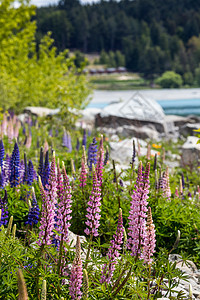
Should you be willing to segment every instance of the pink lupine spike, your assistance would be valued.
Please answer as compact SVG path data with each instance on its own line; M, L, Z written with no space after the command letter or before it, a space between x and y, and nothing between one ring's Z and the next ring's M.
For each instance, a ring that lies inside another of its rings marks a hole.
M62 200L63 192L63 181L61 172L59 164L59 158L57 161L57 190L58 200L60 201Z
M146 220L147 214L146 216L147 208L147 202L149 190L149 181L150 163L147 163L146 169L143 178L141 175L141 164L139 165L138 172L138 177L136 182L135 189L133 192L130 211L129 212L129 218L128 216L129 221L128 234L129 238L128 240L127 247L131 250L131 254L132 256L136 256L136 258L141 257L141 249L144 244L145 233L146 225Z
M103 267L102 274L100 281L100 283L105 283L103 282L110 283L111 279L112 279L115 268L115 266L117 262L117 258L118 258L120 254L119 252L122 248L124 231L123 223L122 212L121 207L119 210L118 224L117 228L116 233L117 234L113 235L113 240L111 240L111 246L110 246L108 251L107 256L109 259L109 263L104 265Z
M63 242L68 242L68 230L71 224L69 222L71 219L71 211L72 213L71 206L72 201L71 199L72 195L71 194L71 186L70 186L68 177L65 169L64 162L62 162L62 175L63 173L62 189L59 191L61 192L59 204L58 202L57 224L57 231L61 234L57 236L59 241L63 240Z
M166 171L163 176L163 182L162 180L163 184L162 189L163 196L167 198L169 201L171 198L171 192L169 178L169 170L167 166Z
M7 120L7 116L5 113L3 116L3 120L1 126L1 130L3 135L7 135L7 128L8 124Z
M8 123L7 134L9 142L11 143L14 137L14 133L12 119L10 119Z
M17 119L14 130L14 138L16 138L17 139L19 135L19 130L21 126L21 124L19 120Z
M98 182L96 171L94 165L92 165L93 173L93 186L91 194L89 198L87 212L86 216L87 220L85 223L87 227L86 228L84 231L87 235L95 236L95 237L99 235L98 232L98 228L100 225L99 221L101 216L99 213L101 212L100 205L101 207L101 190L99 180Z
M97 175L98 181L99 179L100 184L102 184L103 173L104 159L104 155L101 149L99 155L99 156L96 168Z
M32 135L29 133L25 146L27 149L30 149L32 141Z
M81 173L79 178L80 184L80 186L83 190L84 186L86 186L87 174L84 161L82 157L81 164Z
M144 245L142 257L146 263L150 264L152 261L152 257L155 251L156 244L155 233L155 227L153 223L151 211L151 210L150 206L148 209L148 213L146 227L146 235L144 241Z
M178 187L176 187L175 192L175 196L178 197L179 197Z
M69 294L72 298L74 300L78 300L82 298L82 291L81 291L83 276L82 264L81 255L81 251L80 238L81 237L77 236L76 250L76 254L72 265L70 278L69 283Z
M49 185L46 186L48 190L44 190L43 186L41 182L41 179L39 177L39 184L43 202L42 205L41 219L40 223L41 225L39 228L39 239L38 243L40 246L43 245L49 245L51 244L51 240L54 233L53 230L54 230L55 220L55 214L57 198L57 184L56 177L55 156L55 152L53 152L53 154L49 179Z

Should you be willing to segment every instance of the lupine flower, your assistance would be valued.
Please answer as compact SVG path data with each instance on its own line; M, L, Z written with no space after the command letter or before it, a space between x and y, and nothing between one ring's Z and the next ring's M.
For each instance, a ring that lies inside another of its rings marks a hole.
M76 151L79 151L80 146L80 142L78 137L77 140L76 147Z
M159 190L159 183L157 173L157 169L155 169L155 189L158 190Z
M84 231L87 235L98 236L98 228L100 225L99 221L101 216L100 215L101 197L101 191L100 184L97 178L97 175L93 164L93 186L91 194L89 198L87 212L86 216L87 220L85 224L86 224L87 228Z
M179 195L178 188L176 186L175 192L175 196L178 197L179 197Z
M80 238L81 237L77 236L76 250L76 254L72 265L70 278L69 283L69 294L72 298L73 300L77 300L81 299L82 295L81 289L82 285L83 275L82 266L81 255L81 251Z
M63 195L63 181L61 172L59 164L59 158L57 161L57 191L58 199L61 200Z
M182 184L182 188L185 189L185 183L184 174L182 172L181 176Z
M19 120L16 120L16 124L14 130L14 138L16 138L17 139L19 135L19 130L21 126L21 124Z
M10 143L11 143L14 137L14 132L12 119L10 119L8 123L7 132L8 139Z
M43 147L41 147L40 152L40 156L38 170L38 174L42 179L43 175L44 164L43 157L44 159Z
M41 219L40 223L41 223L39 234L39 239L38 243L40 246L43 245L50 245L51 243L51 239L54 233L53 233L55 221L55 211L57 195L57 182L56 178L55 157L55 153L53 153L53 158L52 158L50 174L49 179L49 184L46 186L47 190L44 190L43 186L40 179L39 180L40 189L42 197L43 202L42 206Z
M157 168L157 154L155 154L154 159L154 163L153 168L154 172Z
M38 223L39 219L39 216L40 212L38 204L36 198L34 189L32 186L32 204L30 210L29 208L28 219L25 224L29 224L30 226L34 226L33 225Z
M19 179L20 165L20 154L17 142L16 141L12 154L10 162L10 183L11 187L16 187L19 183L20 177Z
M4 145L2 139L0 141L0 163L1 169L3 166L3 164L5 152Z
M46 154L47 150L48 152L49 147L48 143L45 139L44 148L44 154Z
M151 156L151 146L148 142L147 149L147 160L150 160Z
M11 159L9 155L7 153L6 156L4 163L3 172L4 184L5 184L9 183L10 179L10 161Z
M146 227L146 235L144 241L144 245L142 257L144 260L144 262L149 264L152 262L152 258L153 254L155 251L156 244L155 233L155 227L153 223L151 211L151 210L150 206L148 209L148 213Z
M86 130L84 129L83 135L82 144L85 148L86 150L87 139Z
M31 160L29 160L28 169L28 177L27 184L31 186L34 180L35 174L34 168L33 164Z
M135 163L136 153L135 144L135 140L133 138L133 148L132 159L131 164L133 169L134 161Z
M25 147L28 149L30 149L32 141L32 136L30 132L29 133L29 134L26 141Z
M0 224L0 228L2 225L6 226L8 222L8 209L7 196L7 192L5 188L4 196L3 200L1 197L0 200L0 207L1 213Z
M98 181L99 179L100 184L102 184L103 172L103 167L104 163L103 158L103 152L100 150L99 156L96 168L97 175Z
M117 234L113 235L113 240L111 240L111 246L110 246L108 251L107 256L109 260L109 263L104 265L103 267L102 274L100 281L100 283L105 283L103 282L110 283L111 279L112 279L115 268L115 266L117 262L117 258L118 258L120 254L119 252L122 248L123 240L123 236L124 232L122 215L122 211L120 208L119 211L118 224L117 228L116 233Z
M96 139L94 136L93 141L89 146L88 153L88 162L89 170L92 171L92 164L96 165L97 161L97 144Z
M53 136L53 132L52 127L49 131L49 136L52 137Z
M180 181L179 190L180 193L182 196L183 192L182 179L180 177L180 180L179 183Z
M4 185L4 178L1 166L0 169L0 189L3 189Z
M82 158L84 162L86 170L87 172L88 170L87 163L87 159L85 150L85 146L82 146L83 153L82 154Z
M68 144L67 149L68 147L68 152L71 153L72 151L72 145L71 140L71 136L69 132L67 132L68 140Z
M106 150L104 162L104 166L107 165L109 158L109 151L108 146L106 146Z
M58 236L58 240L61 241L61 237L62 237L64 242L69 242L68 237L68 230L71 224L69 222L71 219L71 211L72 213L71 206L72 201L71 199L72 195L71 194L71 185L70 187L68 176L67 176L64 164L63 162L62 172L63 176L63 188L61 191L60 201L58 204L57 223L57 231L61 234Z
M68 136L66 131L64 127L63 140L63 145L64 147L68 147Z
M3 135L6 135L7 133L7 123L8 125L7 120L7 116L5 113L3 116L3 120L1 126L1 131Z
M49 157L49 153L47 149L45 156L45 161L43 171L43 175L41 179L42 181L43 186L46 190L46 185L48 185L49 181L50 172Z
M127 247L131 250L131 256L141 257L141 249L144 244L146 224L147 201L148 197L149 189L149 181L150 163L147 163L146 169L144 175L142 173L142 165L141 161L138 170L138 175L135 187L132 197L131 206L128 219L129 219L128 236L129 236L128 241Z
M87 173L86 170L83 158L82 157L81 164L81 173L79 178L80 184L80 186L83 190L84 186L86 186Z

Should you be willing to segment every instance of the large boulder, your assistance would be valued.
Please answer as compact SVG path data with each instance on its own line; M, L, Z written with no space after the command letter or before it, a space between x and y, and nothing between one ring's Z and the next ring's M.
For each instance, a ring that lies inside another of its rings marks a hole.
M200 144L196 143L199 141L199 138L195 136L188 136L186 142L183 144L182 149L182 159L181 163L183 166L188 165L192 167L193 166L198 164L199 163L200 153Z
M164 112L161 106L155 101L152 99L144 98L141 94L137 93L127 101L122 101L110 104L105 107L96 117L95 123L96 127L111 127L115 128L125 126L123 125L134 126L139 127L152 125L160 134L166 131L165 116Z

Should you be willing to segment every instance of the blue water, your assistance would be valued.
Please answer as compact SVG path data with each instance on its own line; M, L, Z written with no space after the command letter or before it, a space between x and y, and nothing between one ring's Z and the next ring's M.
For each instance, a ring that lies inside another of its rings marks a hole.
M200 99L181 99L177 100L159 100L157 101L161 106L166 114L170 114L181 115L183 116L192 114L196 115L200 115ZM88 108L103 108L110 103L104 102L91 102L88 106Z

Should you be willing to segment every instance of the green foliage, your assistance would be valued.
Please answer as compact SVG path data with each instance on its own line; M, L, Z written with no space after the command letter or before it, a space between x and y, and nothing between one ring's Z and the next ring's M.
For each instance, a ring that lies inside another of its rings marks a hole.
M29 6L26 1L21 1L21 5L16 9L12 6L14 1L8 0L3 0L0 5L1 14L0 27L0 102L3 110L13 109L19 113L27 106L46 106L50 108L60 108L60 113L59 115L62 120L65 120L65 115L69 114L69 109L74 108L80 109L84 107L87 102L86 99L89 93L87 82L85 77L81 72L81 68L77 69L74 64L73 58L69 58L67 50L58 54L56 49L53 45L54 40L50 37L50 33L43 37L38 47L38 51L36 51L35 35L36 29L36 23L31 19L35 12L34 6Z
M103 49L100 54L99 63L107 66L108 67L121 67L125 66L125 57L119 50L115 52L111 51L110 50L107 54Z
M177 88L181 87L182 83L183 83L182 79L180 75L172 71L166 71L161 77L156 80L156 83L160 85L163 88Z

